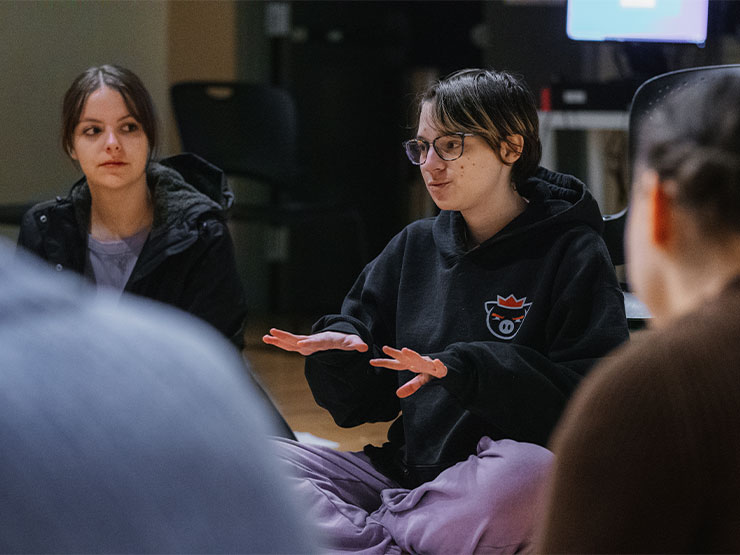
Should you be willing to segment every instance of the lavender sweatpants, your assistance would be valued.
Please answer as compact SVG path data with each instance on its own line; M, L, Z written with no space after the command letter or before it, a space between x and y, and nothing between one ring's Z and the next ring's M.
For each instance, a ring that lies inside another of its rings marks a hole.
M486 553L513 553L525 547L530 539L535 518L542 502L543 488L553 455L541 446L509 440L494 441L484 436L479 442L476 454L442 472L433 480L411 490L403 488L376 470L363 453L343 452L284 439L275 439L277 454L289 467L289 478L293 483L293 487L309 510L309 519L326 541L326 550L372 554L401 552L447 554Z

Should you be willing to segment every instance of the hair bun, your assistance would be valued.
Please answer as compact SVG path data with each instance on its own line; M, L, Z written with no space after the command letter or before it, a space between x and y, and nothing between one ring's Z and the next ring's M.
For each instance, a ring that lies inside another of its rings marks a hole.
M740 231L740 223L736 216L740 211L740 156L717 147L704 147L694 146L693 148L681 149L675 152L683 157L677 161L674 179L679 183L678 200L683 203L709 212L711 217L716 219L716 225L729 226Z

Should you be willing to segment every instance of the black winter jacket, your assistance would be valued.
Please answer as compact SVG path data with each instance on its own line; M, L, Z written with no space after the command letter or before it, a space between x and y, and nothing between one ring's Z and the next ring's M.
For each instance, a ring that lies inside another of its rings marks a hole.
M329 351L308 356L305 374L318 404L329 410L337 423L344 427L395 419L383 448L365 447L376 467L408 488L435 478L439 472L475 453L480 437L505 438L545 445L571 393L594 363L628 338L623 297L600 232L603 224L597 204L579 180L541 168L519 191L530 201L526 210L497 234L472 251L466 248L465 225L460 212L442 211L437 217L414 222L393 238L381 254L366 267L343 302L341 314L325 316L316 323L312 332L330 330L359 335L370 347L368 353ZM367 360L384 356L379 349L383 346L407 347L440 360L448 367L447 377L433 380L411 396L400 400L394 391L415 374L371 367Z
M237 273L233 245L225 220L225 211L233 203L233 195L228 189L225 177L221 170L192 154L180 154L149 165L146 180L153 193L154 217L152 228L124 290L139 295L177 307L208 322L229 338L240 348L243 344L243 325L246 314L246 302L241 281ZM74 184L68 196L36 205L24 215L19 233L18 244L49 262L60 271L65 269L84 274L86 260L91 198L87 181L83 178Z

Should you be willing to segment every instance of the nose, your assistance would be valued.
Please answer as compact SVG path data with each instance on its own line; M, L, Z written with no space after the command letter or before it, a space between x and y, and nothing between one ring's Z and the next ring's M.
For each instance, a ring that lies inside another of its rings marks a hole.
M111 150L116 151L120 150L120 143L118 139L117 135L114 130L111 130L107 133L105 145L107 150Z
M434 148L430 148L427 152L426 158L420 166L424 169L431 170L438 169L444 166L445 162L437 153Z

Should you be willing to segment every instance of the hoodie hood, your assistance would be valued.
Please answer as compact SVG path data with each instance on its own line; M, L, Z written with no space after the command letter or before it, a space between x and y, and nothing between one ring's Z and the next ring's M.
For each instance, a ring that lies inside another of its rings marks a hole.
M538 207L541 211L544 218L541 224L548 225L555 222L560 223L569 221L587 224L601 234L603 230L603 219L597 203L582 181L571 175L558 173L539 167L535 175L529 178L520 188L520 193L530 202L530 206Z
M535 174L518 187L520 193L529 203L526 210L514 219L495 235L481 244L479 249L486 249L504 241L509 241L519 236L526 237L528 241L537 236L554 232L554 228L561 229L583 225L587 225L601 234L603 230L603 220L597 203L582 181L570 175L555 172L539 167ZM466 242L467 230L465 222L460 211L443 211L436 217L433 227L434 241L447 256L459 256L467 251Z

